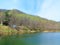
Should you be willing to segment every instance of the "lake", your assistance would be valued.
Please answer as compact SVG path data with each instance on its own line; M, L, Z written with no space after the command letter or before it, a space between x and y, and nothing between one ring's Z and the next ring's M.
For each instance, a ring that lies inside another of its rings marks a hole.
M52 32L54 33L42 33L30 34L26 34L20 35L10 36L0 37L0 45L60 45L60 33L56 33Z

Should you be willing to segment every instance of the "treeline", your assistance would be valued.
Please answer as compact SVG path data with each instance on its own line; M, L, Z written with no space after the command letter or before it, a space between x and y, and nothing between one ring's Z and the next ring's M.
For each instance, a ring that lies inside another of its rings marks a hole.
M0 17L1 21L0 19L0 24L5 25L7 25L18 30L22 28L23 28L26 30L42 30L43 29L43 25L39 22L41 21L33 20L29 17L27 17L27 15L22 13L18 14L16 11L16 10L11 11L9 10L8 10L4 12L0 12ZM23 26L24 26L25 27L23 27Z
M21 30L19 29L24 30L33 30L37 31L37 30L41 31L46 30L53 30L51 29L56 30L54 29L58 30L56 29L60 30L60 23L53 21L42 18L37 16L33 16L28 14L22 13L24 12L20 12L17 10L8 10L4 11L0 11L0 24L10 26L11 28L15 28L17 30Z

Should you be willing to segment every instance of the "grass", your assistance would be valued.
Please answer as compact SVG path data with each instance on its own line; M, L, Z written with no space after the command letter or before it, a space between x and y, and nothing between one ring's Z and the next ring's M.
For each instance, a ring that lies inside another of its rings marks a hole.
M1 25L0 26L0 35L9 35L17 33L17 30L11 28L7 26Z
M8 26L0 25L0 36L14 35L19 34L31 33L32 31L27 28L24 26L22 27L24 28L19 30L19 31L15 29L11 28Z

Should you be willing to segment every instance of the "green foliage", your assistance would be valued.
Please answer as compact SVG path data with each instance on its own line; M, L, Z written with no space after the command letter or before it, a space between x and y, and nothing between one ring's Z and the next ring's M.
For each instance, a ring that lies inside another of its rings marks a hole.
M43 30L47 30L45 29L52 30L50 29L56 30L56 29L60 30L60 23L55 21L49 20L44 18L38 17L40 16L35 16L27 14L15 9L11 10L8 10L2 11L2 15L0 11L0 23L4 21L4 20L9 22L9 25L7 25L13 28L13 25L16 25L16 28L18 26L22 26L23 25L24 26L23 30L41 30L39 31ZM3 17L3 18L2 19L2 17Z

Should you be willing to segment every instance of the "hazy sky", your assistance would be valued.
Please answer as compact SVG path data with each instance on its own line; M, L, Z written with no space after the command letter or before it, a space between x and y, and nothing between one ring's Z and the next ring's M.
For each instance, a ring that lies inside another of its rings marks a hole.
M38 16L46 18L51 20L60 21L60 0L0 0L0 9L18 9L29 14L31 14L38 15Z

